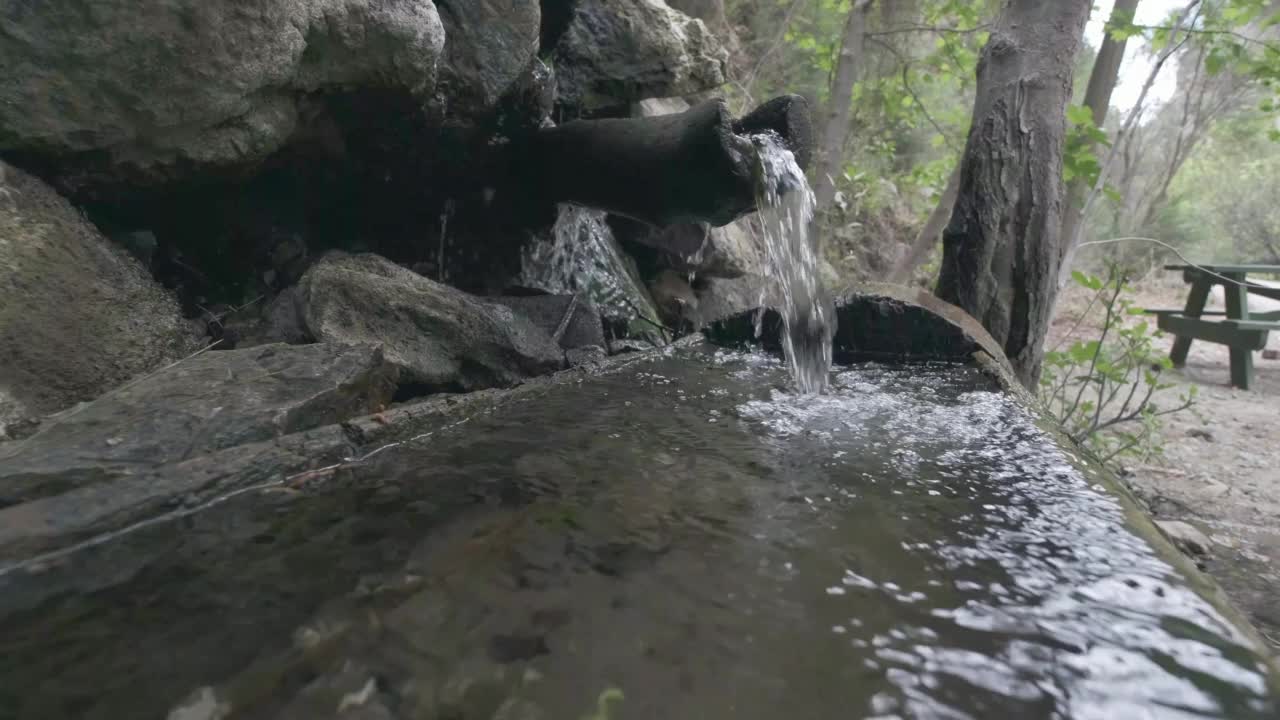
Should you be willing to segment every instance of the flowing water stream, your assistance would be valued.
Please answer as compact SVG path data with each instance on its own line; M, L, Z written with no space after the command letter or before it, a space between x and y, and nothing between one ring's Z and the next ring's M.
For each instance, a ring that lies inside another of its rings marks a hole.
M778 309L782 316L785 330L782 339L784 353L797 388L804 394L822 393L827 387L832 357L835 314L821 284L819 255L811 231L814 217L815 199L803 171L777 135L766 133L751 137L757 160L757 207L764 238L766 276L774 281ZM766 290L762 290L760 306L767 304Z
M599 376L561 382L446 426L424 441L389 450L314 487L244 494L199 514L144 528L46 566L0 575L0 719L535 720L920 718L1086 720L1170 719L1272 720L1280 716L1280 692L1261 657L1191 581L1133 531L1122 506L1064 455L1021 406L972 368L944 365L835 367L827 394L796 394L784 365L767 357L693 347Z

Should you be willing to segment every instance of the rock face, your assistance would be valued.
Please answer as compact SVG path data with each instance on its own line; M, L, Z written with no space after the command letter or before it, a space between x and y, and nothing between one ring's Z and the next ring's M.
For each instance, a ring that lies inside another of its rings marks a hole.
M207 353L188 359L139 383L55 418L38 434L3 450L7 455L0 458L0 507L139 473L206 453L301 432L377 410L390 400L395 390L397 373L378 347L319 344L304 346L271 345L248 349Z
M112 245L65 200L42 182L17 169L0 162L0 437L4 437L4 426L26 416L43 415L92 398L136 376L196 350L197 344L174 299L157 285L135 258L122 248Z
M452 390L466 391L514 385L527 378L563 368L564 354L548 334L504 305L487 302L426 278L375 255L348 255L334 252L318 261L304 276L298 286L297 301L302 324L313 339L323 342L382 343L388 360L401 370L400 382L425 391Z
M0 78L0 150L27 150L53 156L104 150L118 164L145 171L173 165L223 165L253 162L281 147L297 127L300 101L308 93L357 87L390 88L427 100L433 91L444 40L443 27L432 0L259 0L231 3L197 0L87 1L53 0L33 4L22 0L0 0L0 66L7 68Z
M687 95L718 86L724 82L728 54L702 21L693 19L669 7L661 0L580 0L571 23L557 46L555 58L562 102L585 109L622 106L647 98Z

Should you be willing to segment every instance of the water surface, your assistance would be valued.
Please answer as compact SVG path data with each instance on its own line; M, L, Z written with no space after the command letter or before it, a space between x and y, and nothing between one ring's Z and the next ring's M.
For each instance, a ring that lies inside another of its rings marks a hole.
M552 388L373 459L312 488L244 495L196 515L143 529L50 566L0 575L0 717L9 718L615 718L1075 718L1277 718L1277 692L1244 637L1127 526L1119 502L1090 484L1021 409L972 369L939 365L837 368L828 395L795 396L782 363L756 356L686 349L618 373Z

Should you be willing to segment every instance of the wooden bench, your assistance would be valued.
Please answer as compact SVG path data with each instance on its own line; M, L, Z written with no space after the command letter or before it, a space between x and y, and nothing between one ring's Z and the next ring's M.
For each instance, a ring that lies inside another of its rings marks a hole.
M1280 274L1280 265L1209 265L1205 266L1171 265L1165 269L1182 270L1184 279L1191 286L1186 305L1183 310L1147 309L1148 313L1156 315L1159 328L1176 336L1170 355L1173 364L1180 367L1185 365L1191 342L1196 339L1228 346L1230 354L1231 385L1247 390L1251 388L1253 379L1253 352L1265 349L1270 331L1280 331L1280 312L1250 313L1248 307L1248 294L1280 300L1280 289L1247 281L1248 274ZM1214 285L1223 285L1226 304L1226 311L1206 311L1204 307ZM1204 320L1205 316L1220 316L1223 320Z

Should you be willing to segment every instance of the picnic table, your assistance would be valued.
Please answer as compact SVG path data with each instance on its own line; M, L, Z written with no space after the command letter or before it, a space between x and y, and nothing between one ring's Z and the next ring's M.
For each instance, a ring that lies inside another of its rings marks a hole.
M1165 270L1182 270L1184 281L1191 286L1185 308L1178 310L1147 309L1147 313L1158 314L1158 328L1176 336L1170 355L1173 365L1180 367L1185 364L1192 340L1197 339L1229 346L1231 385L1247 390L1251 388L1254 371L1252 353L1265 348L1269 331L1280 331L1280 312L1249 313L1248 294L1280 300L1280 288L1248 281L1248 275L1280 275L1280 265L1236 264L1166 265ZM1206 311L1205 306L1214 285L1223 285L1226 311ZM1222 320L1205 320L1205 316L1222 316Z

